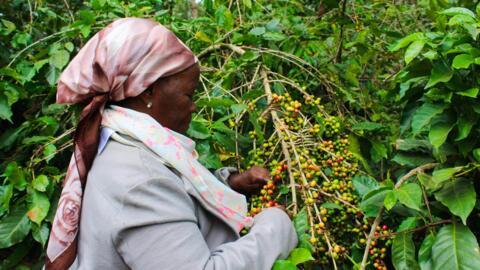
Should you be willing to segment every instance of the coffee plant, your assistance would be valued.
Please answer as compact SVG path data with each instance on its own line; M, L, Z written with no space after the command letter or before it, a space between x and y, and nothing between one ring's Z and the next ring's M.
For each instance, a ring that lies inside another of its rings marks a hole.
M254 216L265 208L283 204L292 217L300 242L288 258L275 263L273 270L307 269L423 269L477 269L480 264L478 241L479 208L476 195L480 162L478 80L475 67L480 64L479 26L480 6L474 1L459 0L379 1L353 0L329 1L206 0L202 1L122 0L59 1L41 0L15 0L3 2L0 8L0 257L0 269L41 269L46 243L72 146L72 136L81 107L55 104L56 81L62 70L91 36L116 18L130 16L151 18L169 27L195 52L200 61L202 73L196 99L198 110L187 133L196 141L201 163L210 169L233 165L242 171L255 164L270 169L271 178L259 193L248 197L250 215Z

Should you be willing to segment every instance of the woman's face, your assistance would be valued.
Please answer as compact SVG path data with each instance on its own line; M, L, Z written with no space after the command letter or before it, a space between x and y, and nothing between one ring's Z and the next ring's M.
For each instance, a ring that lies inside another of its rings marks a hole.
M191 121L192 113L197 109L193 100L194 92L198 84L200 73L200 69L198 64L195 64L179 73L160 79L153 84L151 98L152 106L148 110L149 114L165 127L177 132L184 134L187 130Z

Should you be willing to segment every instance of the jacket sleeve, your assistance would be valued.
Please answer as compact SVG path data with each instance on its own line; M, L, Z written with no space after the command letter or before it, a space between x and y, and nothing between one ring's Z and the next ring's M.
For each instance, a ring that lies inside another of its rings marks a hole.
M117 216L117 227L112 233L112 240L118 252L125 262L131 269L202 270L270 270L276 259L286 258L291 250L297 245L297 236L289 218L282 210L275 208L266 209L254 217L254 224L248 234L232 242L225 243L212 250L209 249L197 224L194 202L184 188L180 179L168 178L164 177L148 180L130 189L123 201L123 205Z
M232 174L238 173L238 171L236 168L232 167L222 167L222 168L215 170L214 174L217 179L218 179L226 185L229 186L228 179Z

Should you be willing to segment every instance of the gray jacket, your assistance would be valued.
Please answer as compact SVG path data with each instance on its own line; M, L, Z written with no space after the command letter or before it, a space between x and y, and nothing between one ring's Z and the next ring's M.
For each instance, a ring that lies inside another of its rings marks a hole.
M220 217L203 207L197 199L199 195L188 182L173 169L166 166L160 158L140 142L125 136L121 136L122 140L109 139L103 151L98 154L89 173L83 200L77 258L70 269L91 269L192 270L267 270L271 268L275 260L286 258L291 250L297 245L297 236L289 218L281 209L269 208L255 216L253 226L248 234L241 237ZM219 179L225 182L225 176Z

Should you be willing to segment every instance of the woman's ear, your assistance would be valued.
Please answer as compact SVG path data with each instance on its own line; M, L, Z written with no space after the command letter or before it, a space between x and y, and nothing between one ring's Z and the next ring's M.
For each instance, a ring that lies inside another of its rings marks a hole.
M151 104L153 101L153 91L151 86L148 88L139 95L140 100L146 105Z

